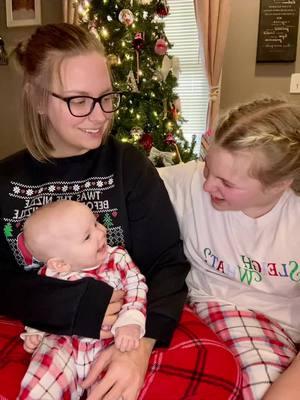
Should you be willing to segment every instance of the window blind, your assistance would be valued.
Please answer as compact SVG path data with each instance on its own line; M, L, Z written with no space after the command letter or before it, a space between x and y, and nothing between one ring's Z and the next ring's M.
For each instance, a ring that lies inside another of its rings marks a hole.
M170 8L170 14L164 19L165 25L165 31L168 39L173 46L168 53L179 58L180 62L181 72L179 78L177 92L180 98L182 117L188 121L183 123L182 127L184 135L187 140L191 141L193 135L195 135L197 144L195 150L198 155L200 150L201 136L205 131L208 99L208 85L203 64L199 56L199 47L198 32L195 18L194 5L194 0L168 0L168 4Z

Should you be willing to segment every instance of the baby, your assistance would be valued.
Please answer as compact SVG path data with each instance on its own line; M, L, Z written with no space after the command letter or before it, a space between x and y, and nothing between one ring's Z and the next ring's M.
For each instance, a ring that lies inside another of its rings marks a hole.
M125 291L124 303L117 319L112 327L108 327L114 336L115 346L121 351L130 351L138 347L140 338L145 334L146 293L147 289L144 277L132 261L128 253L120 247L111 247L106 244L106 228L96 221L94 214L86 205L75 201L64 200L51 203L37 210L26 220L23 231L18 240L20 250L24 258L28 260L28 253L45 264L38 273L47 276L67 280L75 280L85 277L90 277L104 281L117 290L121 289ZM70 360L71 356L73 373L81 380L85 378L92 362L98 353L108 344L108 340L91 339L74 336L70 337L44 333L28 327L21 336L24 340L24 348L29 352L34 352L32 360L22 383L19 398L38 398L38 386L42 387L45 392L45 385L50 386L53 394L53 384L57 385L56 398L60 398L63 389L51 369L66 373L70 368ZM43 367L43 360L45 356L49 357L51 366ZM80 395L81 388L74 384L74 390ZM61 359L67 360L62 367ZM67 352L68 356L62 356L62 352Z

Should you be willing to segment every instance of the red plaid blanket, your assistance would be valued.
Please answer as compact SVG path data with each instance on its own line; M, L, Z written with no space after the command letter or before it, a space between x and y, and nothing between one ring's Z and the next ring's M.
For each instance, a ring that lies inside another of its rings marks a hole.
M211 330L201 323L198 317L187 308L183 313L179 326L174 335L171 345L168 349L159 349L154 351L150 361L148 373L139 400L239 400L241 379L240 369L235 359L230 352ZM4 318L0 318L0 400L15 400L19 390L19 384L26 370L30 357L23 349L19 335L23 328L21 323Z
M31 356L23 350L23 341L19 338L19 334L24 330L24 326L19 322L10 320L4 317L0 317L0 400L15 400L19 390L19 384L26 371L28 363L29 363Z

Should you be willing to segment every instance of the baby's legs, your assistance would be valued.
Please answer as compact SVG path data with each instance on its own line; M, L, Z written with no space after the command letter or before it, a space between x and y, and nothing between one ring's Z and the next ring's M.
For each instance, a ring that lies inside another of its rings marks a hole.
M213 302L206 303L196 303L193 305L196 312L200 317L227 345L232 351L239 361L243 372L243 394L244 400L261 400L264 394L270 385L288 366L297 353L296 349L292 341L279 325L262 314L244 309L240 310L236 307L232 305Z
M99 340L95 339L83 338L74 336L72 339L72 344L75 356L74 355L74 360L76 367L77 375L79 382L86 378L93 362L97 357L99 352L112 343L111 339L104 341Z
M78 379L76 370L75 359L71 337L51 335L46 335L39 347L33 355L31 362L21 384L21 390L18 399L45 400L78 400L83 392L77 383Z

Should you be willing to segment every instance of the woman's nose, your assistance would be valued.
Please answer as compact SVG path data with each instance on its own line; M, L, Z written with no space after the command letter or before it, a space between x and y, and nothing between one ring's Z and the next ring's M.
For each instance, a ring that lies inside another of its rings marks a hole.
M102 109L99 103L99 102L95 104L94 108L91 113L88 117L91 121L103 121L110 118L110 114L105 113Z

